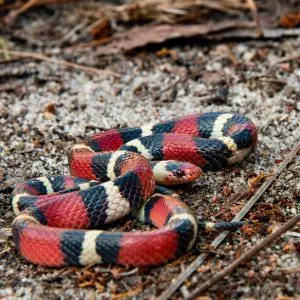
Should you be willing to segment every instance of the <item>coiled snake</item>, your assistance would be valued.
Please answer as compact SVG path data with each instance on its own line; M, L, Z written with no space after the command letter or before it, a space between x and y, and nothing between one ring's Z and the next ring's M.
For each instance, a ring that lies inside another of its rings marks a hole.
M173 196L169 189L163 188L155 184L170 185L194 181L202 174L202 170L217 170L240 161L255 147L257 140L256 127L247 117L238 114L214 112L189 116L175 120L133 128L107 131L90 137L85 144L75 145L71 150L69 156L69 165L71 176L53 176L34 179L17 185L14 190L13 208L17 216L13 222L13 238L19 253L30 262L46 266L82 265L102 263L108 263L139 266L161 264L191 249L197 236L197 222L193 213L184 202ZM145 223L158 227L158 229L142 232L112 232L92 229L121 218L130 213Z

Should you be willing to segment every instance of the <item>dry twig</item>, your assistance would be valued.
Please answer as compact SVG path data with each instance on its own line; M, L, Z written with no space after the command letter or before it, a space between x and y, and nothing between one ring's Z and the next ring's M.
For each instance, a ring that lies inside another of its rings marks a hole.
M5 17L4 21L8 24L14 21L16 17L29 9L34 6L40 1L38 0L30 0L27 2L18 9L16 10L11 11L8 16Z
M278 167L272 176L270 176L268 180L264 182L261 186L256 192L249 200L231 222L240 221L248 212L259 199L268 188L276 179L284 169L293 159L297 153L300 149L300 143L299 141L287 156ZM184 282L204 261L207 257L207 254L200 254L178 277L158 298L158 300L164 300L169 298ZM210 248L214 250L222 243L229 233L230 232L226 231L219 234L213 241L210 245Z
M120 77L120 74L117 73L110 70L104 70L98 69L91 67L85 66L70 62L53 58L44 55L39 53L29 52L24 52L5 49L6 50L0 49L0 54L8 54L12 56L16 56L22 58L29 58L48 62L49 63L54 64L65 67L75 69L89 73L103 76L104 75L109 75L117 77Z
M220 32L215 33L211 33L210 35L205 36L205 38L213 40L221 40L229 38L230 39L235 38L239 39L240 38L244 39L245 38L252 38L256 39L260 37L258 37L256 32L251 29L244 29L237 28L233 29ZM298 37L300 34L300 29L298 28L289 29L275 28L261 28L263 33L262 38L269 39L279 39L283 37Z
M210 279L206 281L192 292L187 299L193 299L201 293L205 291L210 287L216 283L227 275L231 273L243 262L249 259L253 256L258 252L270 244L276 239L281 236L281 235L300 221L300 214L291 219L274 232L267 237L258 244L253 247L217 274Z
M3 10L11 10L8 15L4 18L4 22L8 24L9 24L13 23L16 18L20 15L28 10L33 7L45 5L50 4L60 4L68 2L81 1L79 0L30 0L22 4L22 2L21 1L17 1L14 3L0 6L0 11Z
M13 91L20 87L20 85L16 84L15 85L9 84L3 84L5 85L0 85L0 92L4 92Z
M293 267L291 268L280 268L279 271L285 274L287 274L300 273L300 267Z
M248 7L250 8L252 13L253 19L255 21L256 25L256 32L258 37L262 37L263 36L263 32L260 23L260 21L258 13L257 7L254 0L247 0Z
M298 61L296 60L300 59L300 54L296 54L292 55L288 55L278 60L277 63L283 63L293 61Z

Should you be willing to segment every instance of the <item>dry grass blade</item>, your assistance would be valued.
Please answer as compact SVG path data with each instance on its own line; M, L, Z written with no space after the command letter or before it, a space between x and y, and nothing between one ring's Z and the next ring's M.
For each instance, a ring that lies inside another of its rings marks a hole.
M213 11L219 11L228 14L241 14L244 10L249 10L249 5L240 0L187 0L183 1L179 0L133 0L128 3L114 7L107 8L102 12L103 16L93 24L90 27L93 32L97 27L99 23L101 23L102 18L111 20L114 19L123 22L138 22L153 21L156 23L167 23L172 24L184 22L189 22L198 23L202 20L204 16L210 16Z
M183 21L187 19L191 19L191 16L197 17L201 15L209 13L212 10L216 10L230 14L238 14L242 11L248 9L248 5L242 1L238 0L188 0L184 1L180 0L135 0L127 4L121 5L114 9L115 17L123 22L142 21L148 20L162 22L174 23L179 21Z
M300 29L298 28L293 29L271 28L261 28L262 32L262 36L258 36L257 30L249 29L243 29L238 28L234 29L210 34L205 37L206 38L212 40L222 40L230 38L231 39L235 38L238 39L252 38L254 39L258 38L271 39L279 39L283 37L298 37L300 34Z
M14 21L16 17L29 9L34 6L40 1L37 0L30 0L27 2L18 9L16 10L11 11L8 16L5 17L4 21L8 24L9 24Z
M8 15L4 18L4 23L9 24L13 23L16 18L20 15L28 10L33 7L45 5L50 4L60 4L68 2L81 1L79 0L30 0L24 3L21 1L15 1L17 2L11 4L1 5L1 1L0 4L0 10L10 11Z
M261 186L256 192L248 201L241 210L232 221L239 221L243 218L269 187L276 179L289 163L290 163L300 150L300 143L299 141L283 161L278 167L272 176L270 176L268 180L264 182ZM207 257L207 254L200 254L178 277L158 298L158 300L162 300L169 299L172 295L184 282L204 261ZM210 245L210 248L214 250L220 245L230 232L225 231L220 234L216 237Z
M81 65L58 59L52 58L49 57L42 54L30 52L24 52L5 49L0 49L0 54L4 54L12 56L14 56L22 58L29 58L48 62L49 63L58 65L69 68L75 69L89 73L103 76L103 75L107 76L108 75L118 77L121 75L110 70L103 70L90 67Z
M253 19L256 23L256 28L257 34L260 38L261 37L263 36L263 32L260 23L260 18L259 20L258 10L254 0L247 0L248 6L251 10L253 18Z

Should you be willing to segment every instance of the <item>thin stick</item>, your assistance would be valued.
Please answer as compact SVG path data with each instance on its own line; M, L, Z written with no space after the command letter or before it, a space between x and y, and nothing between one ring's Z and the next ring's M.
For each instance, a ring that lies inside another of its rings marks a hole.
M20 85L4 84L5 85L0 85L0 92L4 92L16 90Z
M247 0L248 5L252 13L253 18L256 24L256 30L258 37L262 37L263 36L263 32L260 23L260 19L258 13L257 7L254 0Z
M27 2L18 9L10 12L8 16L5 17L5 21L8 25L9 24L18 16L32 7L36 5L39 1L37 0L30 0Z
M4 23L10 24L20 15L28 10L33 7L45 5L50 4L63 4L63 3L79 1L80 0L29 0L24 4L21 2L16 2L14 3L0 6L0 11L3 10L12 10L4 19Z
M26 52L16 51L5 49L0 49L0 54L7 54L12 56L16 56L22 58L29 58L48 62L49 63L59 65L64 67L69 68L80 70L85 72L94 74L99 75L111 75L116 77L120 77L120 74L117 73L110 70L103 70L81 65L74 63L49 57L42 54L31 52Z
M228 266L221 271L210 279L206 281L192 292L187 299L193 299L201 293L205 291L210 287L216 283L227 275L231 273L243 262L249 259L253 256L258 252L270 244L298 222L300 222L300 214L291 219L274 232L267 237L258 244L253 247L240 257L234 261Z
M277 63L283 63L291 61L295 61L299 59L300 58L300 54L294 54L296 55L292 55L284 57L278 60Z
M240 221L247 213L263 194L268 188L275 180L288 164L289 164L300 149L300 142L298 142L285 159L278 167L272 176L270 176L268 180L264 182L261 186L245 205L232 221ZM158 300L164 300L169 298L184 282L204 261L208 255L206 254L200 254L186 269L186 270L181 273L178 277L158 298ZM214 250L222 243L229 233L230 232L226 231L221 233L214 239L210 245L210 248Z
M300 273L300 267L296 267L292 268L280 268L277 270L283 273L286 274Z

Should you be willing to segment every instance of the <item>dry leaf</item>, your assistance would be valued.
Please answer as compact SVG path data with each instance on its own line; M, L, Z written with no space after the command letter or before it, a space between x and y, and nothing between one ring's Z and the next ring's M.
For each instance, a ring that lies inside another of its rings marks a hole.
M284 246L282 250L287 253L294 252L296 249L295 245L293 244L295 243L290 243L292 242L288 243Z
M151 44L159 44L173 39L182 38L188 38L200 36L205 36L211 33L216 33L220 31L225 31L231 29L254 28L255 26L254 22L244 21L236 21L229 20L221 22L211 22L204 24L181 25L179 24L171 25L167 24L163 25L153 25L149 24L145 26L137 26L123 33L116 33L112 38L110 43L104 46L100 46L97 50L97 54L115 53L121 51L129 51Z
M49 103L45 108L44 111L43 116L46 120L50 120L54 118L56 110L56 108L54 104L53 103Z
M111 36L112 34L112 30L110 22L107 18L104 18L95 23L89 31L89 32L95 39L100 40L105 39Z
M282 16L281 17L279 21L280 26L284 27L285 28L294 28L300 25L300 11L296 12L290 12Z
M173 49L169 49L164 47L160 50L156 52L156 55L159 57L171 56L174 61L178 60L178 56L179 56L177 51Z

